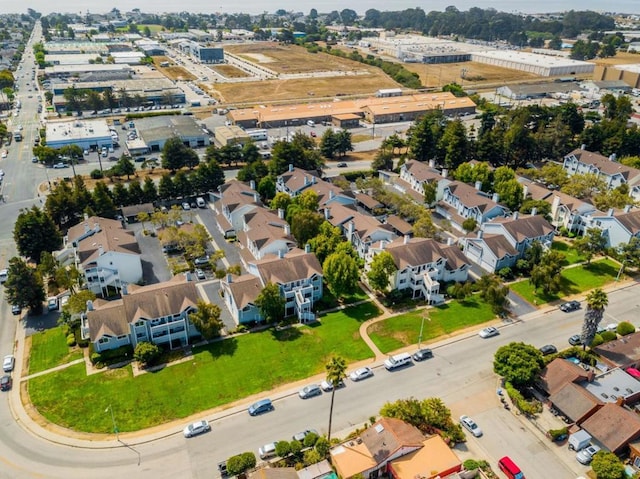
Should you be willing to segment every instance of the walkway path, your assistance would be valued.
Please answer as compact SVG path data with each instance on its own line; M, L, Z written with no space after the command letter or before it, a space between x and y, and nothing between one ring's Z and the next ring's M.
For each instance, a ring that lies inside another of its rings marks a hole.
M52 368L42 371L26 376L22 376L20 379L21 382L27 381L34 378L70 367L77 364L84 363L86 359L80 358L67 363L62 364Z

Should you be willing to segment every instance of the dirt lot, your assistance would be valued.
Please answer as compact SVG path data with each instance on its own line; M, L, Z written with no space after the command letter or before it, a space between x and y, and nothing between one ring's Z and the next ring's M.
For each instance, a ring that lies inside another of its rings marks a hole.
M228 78L239 78L248 77L249 75L245 72L234 66L225 64L226 65L217 65L209 68Z
M168 78L172 80L194 80L197 78L195 76L182 67L174 64L174 63L170 58L163 56L154 56L153 59L154 65L158 71L164 74ZM166 67L161 67L159 64L166 61L169 61L172 66Z
M542 78L535 75L528 73L476 62L464 62L462 63L441 64L431 65L410 63L404 65L406 69L416 73L420 76L421 83L427 87L439 87L454 82L467 86L471 85L479 87L484 83L507 82L527 80L529 81ZM465 69L465 80L461 80L461 71Z
M292 45L284 45L274 42L261 42L252 44L232 45L224 48L228 51L254 63L262 65L276 72L285 74L319 72L324 71L344 71L363 70L374 72L378 70L366 65L323 53L311 54L303 47Z
M640 63L640 54L637 54L625 52L618 52L615 57L601 59L599 58L590 61L598 65L606 65L627 64L631 64Z
M224 103L249 103L262 102L266 103L275 101L290 100L308 101L314 98L329 97L339 94L345 95L360 94L371 94L381 88L396 88L400 86L381 72L376 75L317 78L310 78L291 80L271 80L255 82L231 83L217 83L214 91L212 86L207 87L210 93Z

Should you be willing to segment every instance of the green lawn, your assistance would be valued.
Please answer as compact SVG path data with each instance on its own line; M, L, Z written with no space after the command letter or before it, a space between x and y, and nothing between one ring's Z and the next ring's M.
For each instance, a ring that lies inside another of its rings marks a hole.
M29 356L29 364L28 373L32 374L49 369L54 367L83 357L82 351L78 349L71 349L67 346L65 337L60 326L34 334L31 338L31 348Z
M489 305L474 297L464 302L454 301L427 311L429 319L425 321L422 339L424 342L461 329L486 322L495 317ZM369 326L368 334L373 341L384 354L413 344L417 345L424 309L392 317Z
M565 260L563 264L566 266L583 262L587 259L579 253L574 247L564 242L559 241L555 241L552 245L551 250L558 251L565 255Z
M28 384L29 394L34 405L49 421L75 430L91 432L110 432L112 427L110 414L103 412L111 403L119 430L132 431L149 427L229 403L236 400L323 372L325 362L333 353L341 355L349 362L374 357L358 333L360 323L381 313L371 302L321 317L321 324L288 329L280 332L268 331L240 336L195 349L192 360L133 378L130 366L86 377L84 365L74 366L32 379Z
M368 298L367 294L362 289L358 288L356 292L350 295L343 297L341 303L337 299L329 290L326 286L323 289L323 297L317 305L317 310L325 310L334 308L342 304L347 305L364 300L367 300Z
M544 294L541 290L537 290L534 295L533 286L530 284L528 279L510 285L510 288L530 303L539 305L558 300L564 297L597 288L614 281L619 271L619 265L614 261L607 259L603 259L592 263L588 265L579 266L563 270L561 274L561 289L558 293L550 294Z

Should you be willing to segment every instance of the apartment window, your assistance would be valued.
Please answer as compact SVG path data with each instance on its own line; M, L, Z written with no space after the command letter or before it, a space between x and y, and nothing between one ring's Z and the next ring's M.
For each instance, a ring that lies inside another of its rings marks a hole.
M137 327L145 326L144 325L144 321L140 320L135 323L136 328Z
M120 335L122 336L118 336L117 339L119 340L123 340L127 338L127 335Z
M98 342L100 343L98 344L104 344L109 342L109 338L103 337L101 338L100 338Z

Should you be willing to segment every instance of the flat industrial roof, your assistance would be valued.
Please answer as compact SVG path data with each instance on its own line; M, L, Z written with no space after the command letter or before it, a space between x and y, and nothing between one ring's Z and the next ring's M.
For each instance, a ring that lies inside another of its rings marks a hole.
M46 127L46 136L48 144L55 144L56 142L74 140L84 140L98 138L104 138L111 139L111 135L108 124L105 120L79 120L75 120L58 122L47 122Z
M559 67L566 66L589 65L596 67L593 63L545 55L540 55L526 52L522 52L510 50L493 50L491 51L478 51L473 53L473 56L497 59L498 60L511 61L523 64L536 66Z

